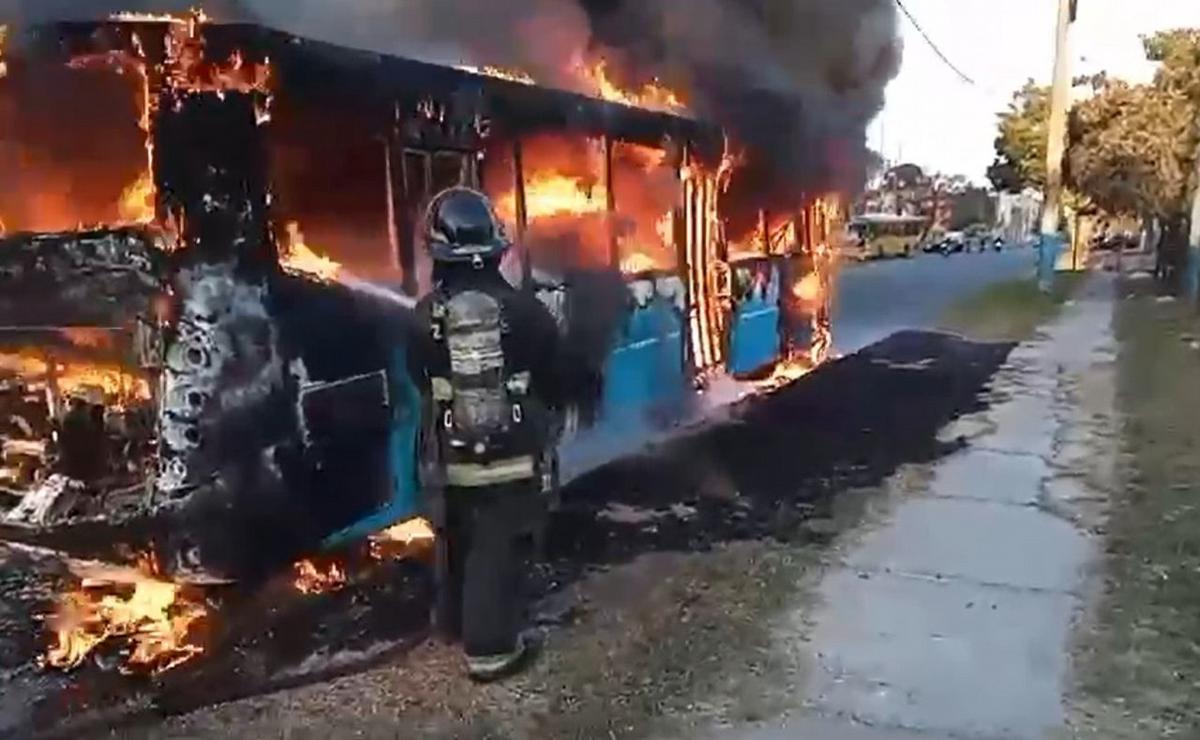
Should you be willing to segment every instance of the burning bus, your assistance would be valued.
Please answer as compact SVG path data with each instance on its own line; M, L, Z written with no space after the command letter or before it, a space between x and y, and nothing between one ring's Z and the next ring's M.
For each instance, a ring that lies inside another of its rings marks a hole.
M74 548L86 556L118 558L130 542L153 543L164 571L250 579L320 548L360 538L424 512L416 474L420 397L406 369L408 312L429 285L429 267L416 243L420 217L430 197L447 186L466 185L489 193L518 246L505 274L551 306L588 371L578 403L583 424L599 430L626 419L683 419L696 394L717 376L786 379L823 361L830 350L829 297L840 200L821 193L732 222L722 201L739 168L739 154L720 127L694 119L679 96L658 83L627 91L611 82L602 59L580 70L594 85L594 96L541 87L521 71L440 66L316 42L255 25L214 23L197 14L186 18L137 16L39 27L7 42L0 75L0 523L4 539Z

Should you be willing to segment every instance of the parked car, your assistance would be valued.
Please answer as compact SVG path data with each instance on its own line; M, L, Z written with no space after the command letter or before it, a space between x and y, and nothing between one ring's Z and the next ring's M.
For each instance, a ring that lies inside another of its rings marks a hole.
M962 253L967 251L967 239L965 234L959 230L952 232L948 232L942 243L942 254L947 256L953 254Z
M1137 249L1140 244L1139 240L1136 235L1128 232L1121 232L1117 233L1101 233L1092 238L1092 249L1099 251L1124 251Z

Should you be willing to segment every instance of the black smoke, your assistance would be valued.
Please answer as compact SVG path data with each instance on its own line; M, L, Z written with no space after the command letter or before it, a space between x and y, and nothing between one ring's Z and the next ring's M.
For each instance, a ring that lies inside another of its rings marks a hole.
M620 81L631 86L656 78L684 91L694 112L727 128L747 154L748 166L739 171L726 205L736 219L741 204L793 206L802 193L858 190L867 167L866 126L883 105L885 87L898 69L900 54L893 0L214 0L203 5L215 19L259 22L294 33L350 46L445 63L491 64L522 68L547 85L570 88L579 86L570 65L603 55ZM101 17L118 10L184 12L195 0L0 0L0 16L34 23L63 18Z
M684 3L667 0L584 0L591 8L594 46L612 50L631 84L650 74L689 91L692 106L701 116L719 122L732 132L736 146L745 147L748 164L735 178L726 211L738 212L739 199L764 206L794 206L802 193L857 190L864 176L866 161L865 129L884 103L884 89L899 67L900 52L892 0L694 0Z
M724 205L733 219L764 206L794 207L803 194L857 191L864 180L867 161L866 126L883 106L885 88L898 69L901 54L893 0L412 0L355 0L335 3L318 0L242 0L264 22L336 42L440 62L486 64L523 68L545 84L569 88L579 86L570 65L604 56L618 81L632 87L656 79L684 91L694 112L727 128L747 155L747 166L740 170Z

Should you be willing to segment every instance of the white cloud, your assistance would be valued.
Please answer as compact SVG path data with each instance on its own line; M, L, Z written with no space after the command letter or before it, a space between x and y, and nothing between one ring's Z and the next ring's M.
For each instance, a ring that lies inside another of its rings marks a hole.
M1051 76L1056 2L1051 0L906 0L906 5L950 60L976 81L974 87L964 83L941 61L906 19L901 20L906 55L899 77L889 86L887 107L871 128L870 141L892 159L910 160L930 169L964 174L980 182L992 158L997 112L1005 108L1013 91L1030 78L1046 83ZM1072 50L1073 74L1088 74L1100 71L1138 81L1148 80L1154 67L1143 58L1140 36L1161 29L1184 26L1200 26L1200 3L1196 0L1079 0L1079 18L1073 29Z

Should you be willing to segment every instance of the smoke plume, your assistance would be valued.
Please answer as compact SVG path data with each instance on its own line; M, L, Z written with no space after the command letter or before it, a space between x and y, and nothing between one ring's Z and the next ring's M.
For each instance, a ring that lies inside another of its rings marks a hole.
M212 0L203 6L217 20L255 21L301 35L350 46L442 63L490 64L524 69L546 85L572 88L579 82L570 72L571 63L603 56L620 82L635 85L655 77L684 92L696 114L725 126L747 150L749 164L738 176L729 197L735 217L739 200L761 202L764 193L793 206L799 193L859 188L866 166L865 128L882 106L885 86L898 70L900 51L893 0L360 0ZM97 18L118 10L167 12L184 10L195 0L0 0L0 16L34 23L61 18Z
M267 24L335 42L444 63L492 64L524 69L546 85L573 88L580 80L569 73L572 62L604 57L620 82L633 87L656 78L684 92L696 114L725 126L747 153L747 165L736 177L724 210L735 220L776 199L780 207L794 207L802 193L858 190L867 164L866 126L883 105L885 87L898 69L901 54L892 0L517 0L361 0L334 3L323 0L242 0L248 10Z
M573 0L350 0L342 3L329 0L240 0L245 9L263 23L301 35L370 50L445 64L493 64L520 68L547 84L561 83L563 61L587 47L591 33L587 12Z
M795 164L788 155L803 154L803 149L830 139L861 137L866 125L882 106L884 88L898 68L899 55L894 4L889 0L692 0L686 4L669 0L627 0L594 13L594 42L611 47L627 62L622 67L630 76L648 70L690 91L694 106L704 115L731 126L745 144L771 150L772 157L786 166Z

